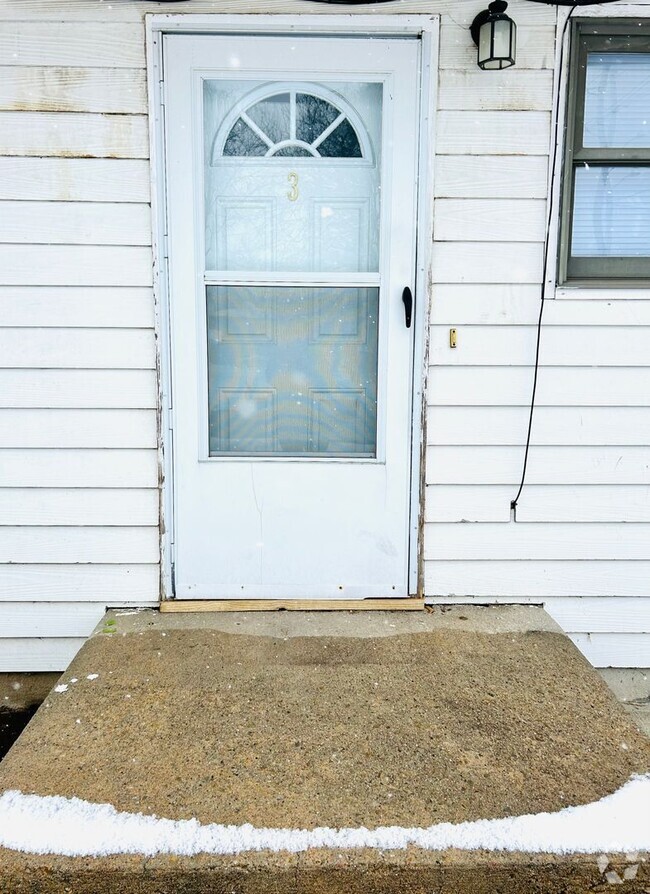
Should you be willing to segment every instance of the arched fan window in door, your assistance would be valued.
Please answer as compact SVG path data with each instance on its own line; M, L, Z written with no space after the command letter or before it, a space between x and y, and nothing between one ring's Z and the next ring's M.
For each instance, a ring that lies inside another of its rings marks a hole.
M217 153L223 157L286 157L363 159L369 156L367 140L359 123L352 120L355 116L351 109L343 109L337 98L323 96L304 88L300 89L284 89L256 97L236 112L234 122L230 123L221 141L217 141Z

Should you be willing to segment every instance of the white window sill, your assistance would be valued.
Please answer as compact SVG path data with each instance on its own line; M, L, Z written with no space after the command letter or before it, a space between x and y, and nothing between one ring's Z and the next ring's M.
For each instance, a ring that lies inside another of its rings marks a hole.
M606 286L599 288L588 286L558 286L551 290L549 296L556 299L587 300L634 300L643 299L647 300L650 296L650 281L646 287L612 286Z

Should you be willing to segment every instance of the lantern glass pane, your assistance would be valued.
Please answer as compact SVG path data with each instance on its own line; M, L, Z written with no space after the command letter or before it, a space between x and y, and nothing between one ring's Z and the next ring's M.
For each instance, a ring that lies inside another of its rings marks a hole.
M481 65L491 58L491 48L492 22L487 22L481 26L479 34L478 59L478 64Z
M507 19L500 19L493 22L494 36L494 43L493 56L497 59L506 59L510 58L510 42L511 22Z

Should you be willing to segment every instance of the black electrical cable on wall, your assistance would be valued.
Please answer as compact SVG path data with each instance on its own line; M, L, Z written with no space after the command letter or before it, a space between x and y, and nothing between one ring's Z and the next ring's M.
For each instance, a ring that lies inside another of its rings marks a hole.
M566 32L571 18L576 8L582 4L574 3L571 7L563 27L560 39L560 50L558 63L557 94L555 98L555 113L552 136L552 152L549 201L545 235L543 262L543 279L541 287L540 306L537 329L533 384L532 390L527 434L521 479L517 493L511 504L511 509L514 514L525 483L535 406L535 402L538 379L542 324L547 290L547 271L549 255L550 236L554 215L555 180L558 154L558 135L560 123L560 103L562 84L562 77Z

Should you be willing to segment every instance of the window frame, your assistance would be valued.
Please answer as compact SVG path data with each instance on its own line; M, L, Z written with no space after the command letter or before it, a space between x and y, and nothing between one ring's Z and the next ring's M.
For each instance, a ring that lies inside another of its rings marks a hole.
M558 288L580 286L603 288L621 286L631 288L647 288L650 277L650 257L620 256L589 256L572 258L570 252L572 238L575 172L582 163L589 163L594 166L637 167L650 167L650 148L583 147L582 142L584 120L587 55L592 52L609 52L650 53L650 21L636 19L600 20L583 19L574 21L571 32L571 48L568 71L566 101L565 140L561 193L560 233L557 270L557 284Z

